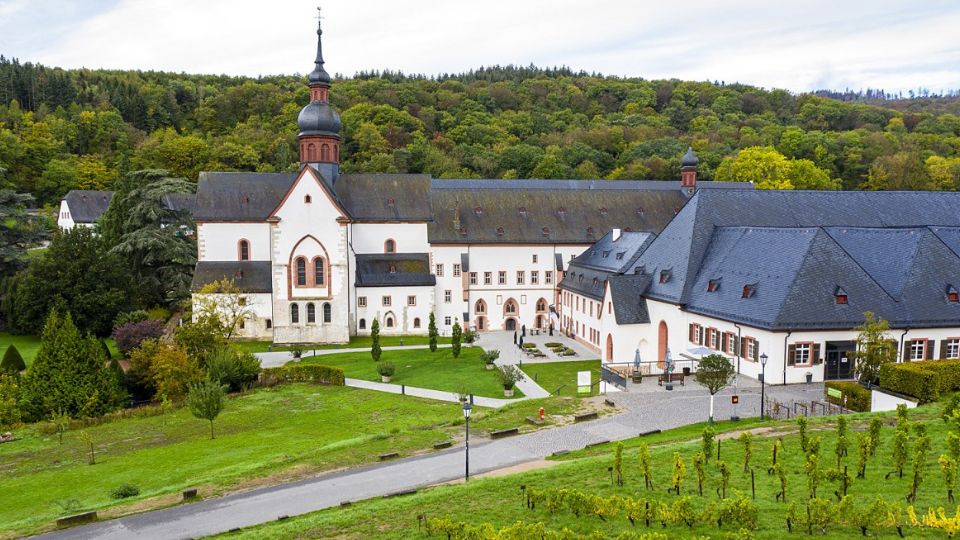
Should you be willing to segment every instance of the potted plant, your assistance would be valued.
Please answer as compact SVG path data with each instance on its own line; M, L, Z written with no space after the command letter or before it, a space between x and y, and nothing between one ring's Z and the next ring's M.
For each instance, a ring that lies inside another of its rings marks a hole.
M514 393L513 389L515 385L523 376L521 371L515 366L509 365L499 367L497 375L504 389L504 397L513 397Z
M499 350L492 350L488 351L485 351L481 354L481 358L483 361L487 370L492 370L495 366L495 362L499 357L500 353Z
M466 330L463 335L463 342L469 344L473 344L477 339L478 335L475 330Z
M303 343L295 343L290 346L290 351L293 358L297 359L301 359L304 349Z
M377 364L377 370L381 377L382 382L389 383L391 379L395 372L395 368L392 362L386 361Z
M805 374L806 379L806 383L811 383L813 375L812 372L808 371Z

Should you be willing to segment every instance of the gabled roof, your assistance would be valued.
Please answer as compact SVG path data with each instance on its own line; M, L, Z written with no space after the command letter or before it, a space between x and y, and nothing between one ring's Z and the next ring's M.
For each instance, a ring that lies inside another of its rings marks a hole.
M608 280L609 289L616 323L620 325L629 324L644 324L650 322L649 314L645 298L642 293L649 285L653 276L649 274L624 274L622 275L611 275Z
M201 172L199 176L194 214L195 221L266 221L281 201L297 177L299 173L207 172Z
M851 257L892 297L899 298L904 286L907 275L914 263L916 253L920 243L920 239L928 233L927 229L903 228L830 227L825 230L841 247ZM878 250L878 244L884 247Z
M356 273L356 287L409 286L432 286L436 284L436 278L430 273L429 262L429 253L392 253L390 254L360 254L356 255L357 268Z
M567 290L602 301L607 278L612 275L634 271L634 264L643 251L655 237L653 233L641 232L621 232L615 241L612 230L570 262L567 271L559 285L561 289Z
M114 193L110 191L82 190L70 190L65 197L65 199L73 221L77 223L94 223L104 214L108 207Z
M427 221L431 220L430 201L430 179L429 175L411 174L341 174L335 185L335 192L352 218L359 220L412 221Z
M191 292L198 292L205 286L213 282L225 279L232 280L241 291L249 293L272 293L271 266L270 261L201 261L196 264L191 287Z

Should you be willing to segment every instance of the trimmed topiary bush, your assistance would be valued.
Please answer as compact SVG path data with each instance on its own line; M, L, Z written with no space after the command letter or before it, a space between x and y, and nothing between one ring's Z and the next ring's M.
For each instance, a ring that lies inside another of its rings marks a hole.
M944 393L960 390L960 360L938 360L930 361L883 364L880 371L880 383L882 388L917 398L921 404L936 401Z
M4 354L2 361L0 361L0 373L17 374L25 370L26 366L24 360L16 347L13 344L9 345Z
M343 370L335 367L312 364L295 364L281 367L262 369L259 380L267 387L286 382L309 382L342 386L346 383Z
M871 391L855 382L843 381L827 381L825 384L825 394L826 400L834 404L844 406L851 410L859 412L869 412L871 407ZM843 392L840 398L833 397L826 393L829 388L834 388ZM843 401L846 397L846 402Z

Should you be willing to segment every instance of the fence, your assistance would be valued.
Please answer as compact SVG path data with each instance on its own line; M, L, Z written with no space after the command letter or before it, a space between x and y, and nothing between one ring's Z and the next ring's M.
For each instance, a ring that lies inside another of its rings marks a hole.
M780 401L776 399L767 397L764 404L765 415L771 418L787 420L794 418L800 415L807 416L825 416L851 413L852 411L840 405L834 404L828 402L815 400L808 401Z

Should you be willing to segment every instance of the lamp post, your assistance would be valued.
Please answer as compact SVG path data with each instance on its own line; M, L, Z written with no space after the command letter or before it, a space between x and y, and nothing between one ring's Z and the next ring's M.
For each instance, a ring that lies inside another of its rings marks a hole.
M671 353L669 347L666 350L664 360L665 368L666 384L665 388L668 392L673 390L672 377L671 375L673 370Z
M472 409L470 402L465 402L462 407L463 414L465 419L466 432L465 441L465 481L469 480L469 421Z
M763 420L764 418L765 394L765 367L768 360L768 357L766 353L760 354L760 360L762 369L761 378L761 404L760 419Z

